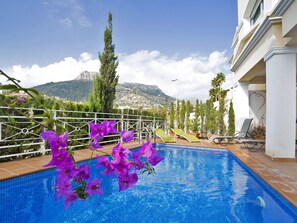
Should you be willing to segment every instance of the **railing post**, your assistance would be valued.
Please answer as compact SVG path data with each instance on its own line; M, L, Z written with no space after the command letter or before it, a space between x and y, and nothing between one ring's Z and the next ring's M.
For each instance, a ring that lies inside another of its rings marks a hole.
M0 122L0 142L2 139L2 122Z
M45 155L45 142L47 141L43 140L42 139L42 143L40 147L40 152L43 154L41 155Z
M142 140L141 133L141 128L142 130L141 124L142 120L141 122L141 115L139 116L138 125L138 140L140 144L141 138Z
M123 111L122 109L121 116L121 131L125 130L124 129L124 118Z
M53 110L53 118L56 122L57 119L57 111L55 110ZM55 121L54 124L53 128L56 132L56 123Z
M95 124L97 124L97 113L95 113L95 118L94 116L95 120Z

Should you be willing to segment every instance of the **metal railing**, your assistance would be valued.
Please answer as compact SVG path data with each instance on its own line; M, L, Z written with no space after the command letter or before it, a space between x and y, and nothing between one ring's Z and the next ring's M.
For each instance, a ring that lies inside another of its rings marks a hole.
M46 123L49 116L45 113L49 113L55 122L52 124L51 128L58 131L61 130L61 125L69 133L69 143L70 147L77 149L86 147L89 138L89 133L90 131L88 122L92 122L99 123L105 120L116 120L116 127L118 131L127 130L134 130L134 139L139 141L153 137L153 128L165 128L166 122L163 118L157 117L145 116L129 114L84 112L80 111L54 110L50 110L27 108L13 108L0 106L0 161L4 159L10 159L18 157L25 157L48 153L51 150L46 146L45 141L41 138L40 133L44 126L40 123ZM102 144L115 143L121 140L119 134L105 136L101 143ZM50 125L48 122L46 125Z

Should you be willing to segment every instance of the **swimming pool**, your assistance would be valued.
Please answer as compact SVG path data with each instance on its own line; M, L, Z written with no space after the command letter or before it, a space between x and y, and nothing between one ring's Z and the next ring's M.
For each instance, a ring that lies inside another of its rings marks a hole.
M148 176L143 174L134 188L121 192L117 192L118 188L117 181L109 178L104 179L103 189L107 197L94 196L86 201L75 202L65 211L63 200L55 201L55 192L51 189L55 183L56 171L52 169L0 182L0 222L126 222L263 222L296 222L297 216L297 210L284 199L242 165L229 151L218 149L203 149L162 145L157 145L161 155L166 158L156 168L156 174ZM90 172L100 172L99 169ZM94 167L96 162L91 161Z

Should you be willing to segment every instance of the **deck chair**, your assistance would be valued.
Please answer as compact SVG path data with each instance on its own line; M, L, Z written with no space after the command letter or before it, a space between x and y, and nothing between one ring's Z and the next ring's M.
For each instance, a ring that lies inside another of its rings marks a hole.
M217 144L221 144L222 145L227 144L235 140L245 139L252 138L251 133L250 135L249 130L252 120L254 119L250 118L252 119L245 119L243 123L240 131L236 133L232 136L217 136L213 137L213 142Z
M154 129L153 131L155 132L156 136L157 136L165 143L176 143L176 140L171 136L167 134L161 129Z
M183 130L179 129L171 129L174 133L176 135L180 137L184 138L190 142L192 143L195 142L200 142L200 140L196 137L192 135L185 133Z
M248 139L239 139L238 142L239 143L244 145L245 147L246 148L253 152L255 152L261 149L262 149L265 144L266 141L264 140Z

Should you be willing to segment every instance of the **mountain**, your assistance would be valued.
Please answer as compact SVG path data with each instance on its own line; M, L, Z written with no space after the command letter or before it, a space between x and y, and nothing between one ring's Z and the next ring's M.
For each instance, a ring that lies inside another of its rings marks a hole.
M150 108L166 104L170 105L168 104L175 99L167 95L163 92L155 85L147 85L136 83L118 83L116 90L116 94L115 105L120 108ZM41 85L34 87L38 91L47 95L73 101L83 101L87 99L89 91L92 87L93 78L96 73L84 71L78 75L78 77L73 80L60 82L52 82Z

